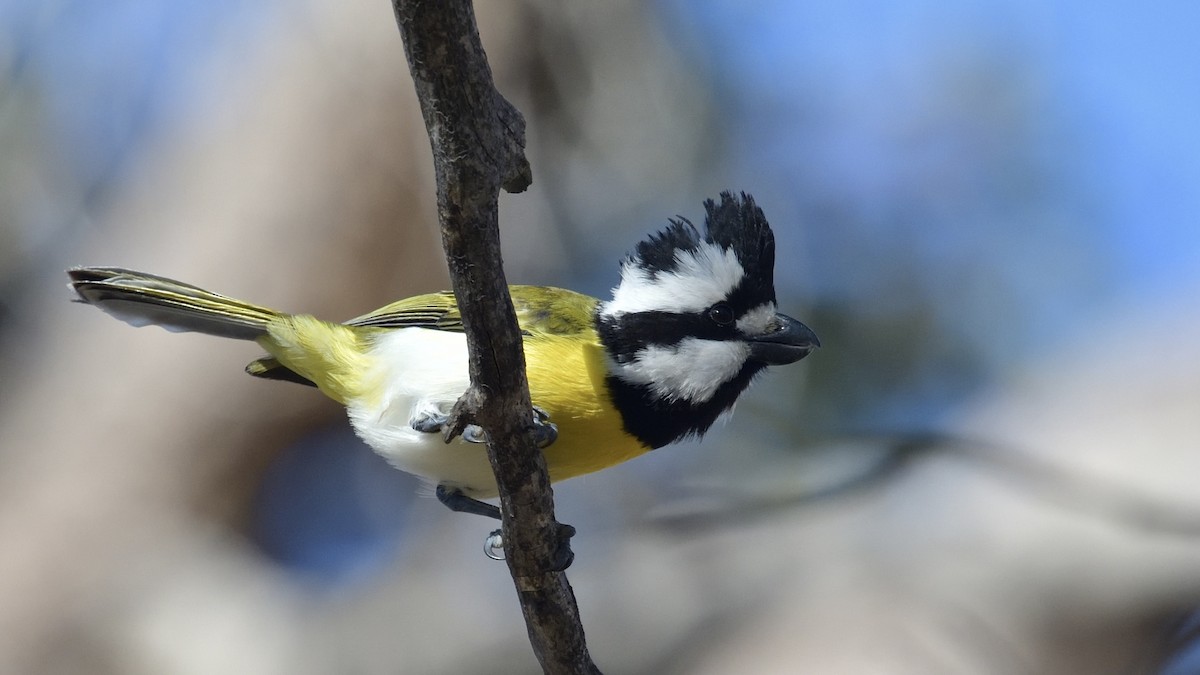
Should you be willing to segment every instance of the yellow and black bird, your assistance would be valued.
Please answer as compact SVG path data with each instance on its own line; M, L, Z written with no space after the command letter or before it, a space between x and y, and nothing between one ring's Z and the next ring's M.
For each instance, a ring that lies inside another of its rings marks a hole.
M704 434L766 366L798 362L820 344L815 334L801 322L777 312L773 274L775 247L772 229L750 195L724 192L718 201L707 200L704 233L684 218L673 219L666 229L646 239L621 263L621 280L608 301L553 287L511 286L510 291L523 337L530 393L541 427L550 479L556 481L604 469L678 440ZM479 501L498 495L479 429L470 429L452 443L443 443L440 431L453 404L469 385L467 347L455 298L447 292L410 297L344 323L274 311L162 277L111 267L79 267L68 271L79 298L128 323L254 341L269 353L245 368L253 376L311 384L346 407L356 434L393 465L432 483L440 500L453 509L500 517L495 506Z

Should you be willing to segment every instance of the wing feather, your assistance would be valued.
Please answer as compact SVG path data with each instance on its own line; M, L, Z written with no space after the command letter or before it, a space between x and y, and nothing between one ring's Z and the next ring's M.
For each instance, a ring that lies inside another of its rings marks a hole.
M519 326L525 335L582 335L594 329L594 311L598 301L594 298L567 290L551 287L511 286L511 291ZM463 333L462 319L454 296L450 291L407 298L346 322L350 326L378 328L418 327Z
M589 296L554 287L510 286L519 326L526 337L553 336L595 340L594 316L598 300ZM456 300L452 292L441 292L406 298L345 322L346 325L371 331L400 329L413 327L460 333L464 331ZM259 377L311 384L305 379L288 370L273 357L264 357L249 364L246 369L249 374Z

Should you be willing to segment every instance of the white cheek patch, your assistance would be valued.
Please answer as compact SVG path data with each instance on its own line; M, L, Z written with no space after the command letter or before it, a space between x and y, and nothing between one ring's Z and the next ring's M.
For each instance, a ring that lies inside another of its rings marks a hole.
M740 371L749 357L749 346L742 341L720 341L695 338L686 338L676 345L667 346L651 345L637 352L633 360L624 364L610 363L610 367L617 376L628 383L647 386L657 397L669 401L689 401L695 403L704 403L711 399L719 387L734 378Z
M761 335L765 333L776 312L776 307L774 303L765 303L744 313L742 317L737 320L736 325L737 329L745 335Z
M669 272L659 272L655 278L636 262L623 265L621 283L613 292L613 299L605 304L602 311L607 315L653 311L680 313L692 313L701 311L728 296L741 282L745 272L732 249L724 249L715 244L703 242L696 251L678 251L675 257L676 269Z

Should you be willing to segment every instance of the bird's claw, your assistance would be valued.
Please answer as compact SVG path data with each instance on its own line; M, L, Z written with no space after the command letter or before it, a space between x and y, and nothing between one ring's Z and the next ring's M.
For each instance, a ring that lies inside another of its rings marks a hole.
M561 572L569 568L574 559L574 553L570 545L570 539L576 534L576 530L573 526L561 523L555 523L557 531L556 536L558 543L552 561L551 571L556 572Z
M493 560L505 560L504 543L501 529L496 529L491 532L485 540L484 545L484 552L487 557Z
M472 424L467 424L463 430L461 436L464 441L471 443L488 443L488 438L486 431L480 426Z

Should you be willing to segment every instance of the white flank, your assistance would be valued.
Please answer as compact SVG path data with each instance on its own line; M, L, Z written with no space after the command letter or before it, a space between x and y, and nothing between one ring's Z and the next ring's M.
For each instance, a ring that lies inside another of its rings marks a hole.
M749 345L740 341L720 341L695 338L686 338L676 345L668 346L651 345L636 353L634 360L621 364L610 361L609 366L617 376L629 383L645 385L658 397L670 401L706 402L711 399L719 387L734 377L749 358Z
M732 249L722 249L719 245L703 242L696 251L677 251L675 258L678 266L671 272L660 272L653 279L649 272L635 261L623 265L621 283L613 292L613 299L603 305L602 312L607 315L653 311L684 313L699 312L724 299L741 281L745 272Z
M358 435L374 450L399 469L418 476L435 485L442 483L461 488L468 496L485 499L496 495L495 483L484 445L466 443L460 439L445 445L440 433L422 433L411 428L410 423L415 413L432 410L447 412L469 384L466 342L463 334L419 328L403 328L383 334L370 353L373 364L365 380L369 389L377 387L380 395L371 400L350 401L347 406L350 420Z
M748 336L763 335L767 330L768 326L776 313L776 307L774 303L767 302L746 312L737 321L736 325L739 331Z

